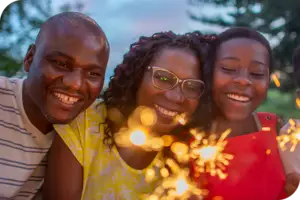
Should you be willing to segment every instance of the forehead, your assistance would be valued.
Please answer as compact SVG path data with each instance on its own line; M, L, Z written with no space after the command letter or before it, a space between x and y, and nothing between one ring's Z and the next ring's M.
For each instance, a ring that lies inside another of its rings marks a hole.
M75 58L85 56L91 57L96 55L97 53L101 58L101 54L105 53L105 49L107 49L107 42L105 37L99 30L98 32L90 28L82 26L73 26L66 24L59 24L61 25L52 26L43 32L39 42L44 52L59 51L67 54Z
M200 76L200 64L199 58L191 51L187 49L172 48L168 47L170 48L165 48L159 51L156 55L152 63L151 64L155 66L164 68L174 73L180 78L184 79L193 78L199 78Z
M239 58L254 57L257 59L265 60L267 58L268 60L269 54L267 48L257 41L253 39L243 38L236 38L238 39L233 39L223 42L219 47L217 53L217 59L221 59L225 57L235 57Z

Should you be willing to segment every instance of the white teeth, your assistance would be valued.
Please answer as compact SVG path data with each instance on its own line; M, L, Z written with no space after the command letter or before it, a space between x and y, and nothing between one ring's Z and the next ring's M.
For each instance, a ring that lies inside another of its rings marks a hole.
M53 94L62 102L66 104L72 105L72 104L76 103L79 99L80 98L71 97L61 93L54 92Z
M231 99L242 102L246 102L250 100L250 98L246 96L242 96L234 94L227 94L227 98L228 97Z
M168 116L173 117L177 115L179 113L177 112L171 111L159 106L156 104L154 105L157 110L163 114Z

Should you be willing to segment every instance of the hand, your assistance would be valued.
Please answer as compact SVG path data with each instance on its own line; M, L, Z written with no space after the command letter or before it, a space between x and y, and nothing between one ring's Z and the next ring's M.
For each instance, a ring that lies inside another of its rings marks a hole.
M286 178L285 191L288 197L292 195L297 189L300 181L300 174L296 173L291 173L286 176Z
M280 130L280 131L279 135L283 135L287 134L288 130L291 126L291 125L288 121ZM299 128L300 128L300 119L294 119L292 120L296 123L296 127Z

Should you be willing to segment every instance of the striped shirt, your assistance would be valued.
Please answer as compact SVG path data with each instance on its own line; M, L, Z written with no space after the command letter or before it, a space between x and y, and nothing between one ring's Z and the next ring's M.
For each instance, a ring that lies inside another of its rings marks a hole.
M52 143L53 133L50 133L46 135L42 134L36 127L31 124L24 110L23 106L22 93L23 79L12 79L0 76L0 199L25 200L33 199L43 183L44 174L46 163L46 155Z

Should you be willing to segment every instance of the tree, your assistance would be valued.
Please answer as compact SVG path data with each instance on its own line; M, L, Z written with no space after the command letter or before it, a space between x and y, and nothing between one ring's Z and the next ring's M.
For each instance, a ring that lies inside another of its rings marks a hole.
M52 5L52 0L23 0L21 1L17 1L8 6L4 11L1 17L0 24L0 41L2 41L0 47L0 71L1 75L12 76L16 74L20 69L22 65L22 60L27 49L30 43L34 42L35 38L42 23L48 18L56 13ZM83 8L83 4L79 2L73 3L67 3L62 5L57 11L68 11L72 10L81 11Z
M276 41L273 47L273 51L276 65L274 66L289 76L282 84L281 90L288 91L294 88L292 78L291 67L292 55L295 48L300 42L300 19L300 1L288 0L283 1L281 0L189 0L189 4L194 7L201 5L202 8L206 5L212 5L223 9L227 16L226 18L221 17L220 13L210 18L204 15L200 15L195 12L188 11L188 14L191 19L207 24L217 25L221 27L244 26L249 26L269 36L274 41Z

